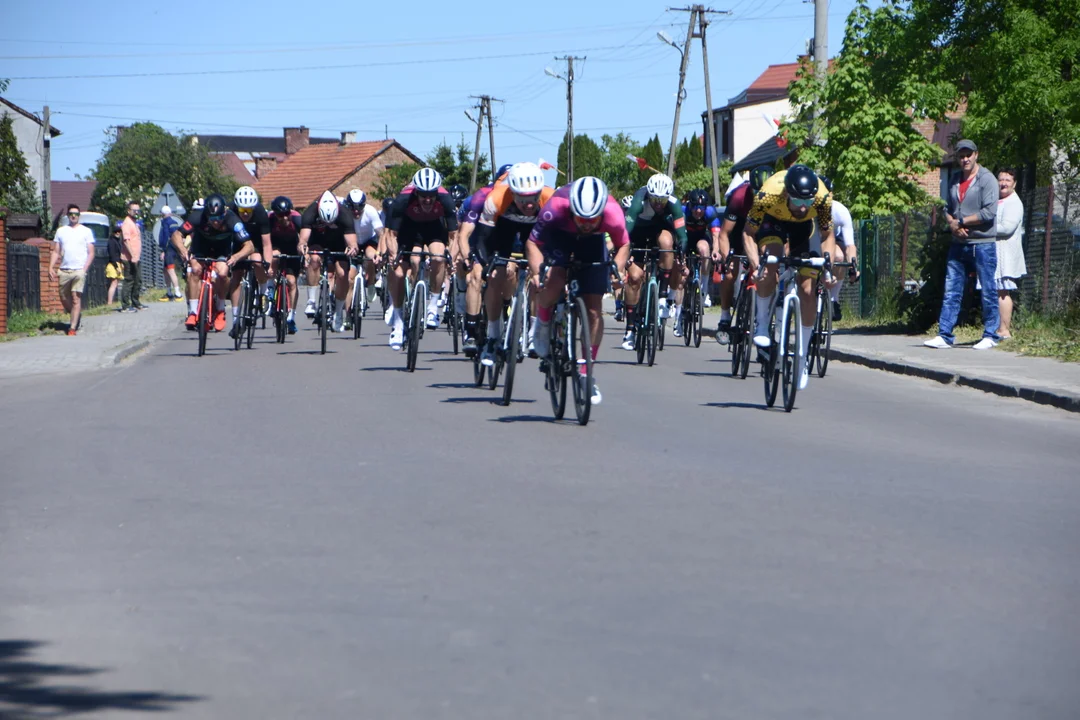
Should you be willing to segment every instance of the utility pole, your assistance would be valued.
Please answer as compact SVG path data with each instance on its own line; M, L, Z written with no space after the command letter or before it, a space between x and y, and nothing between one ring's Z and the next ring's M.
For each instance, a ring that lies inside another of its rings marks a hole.
M814 58L817 78L819 82L825 80L828 64L828 0L814 0Z
M477 124L477 131L474 152L473 168L471 184L471 190L475 191L476 187L479 163L479 147L482 137L483 125L486 117L488 128L491 168L491 180L495 180L496 167L495 162L495 148L493 132L493 121L491 107L491 101L502 102L504 101L485 95L471 97L480 101L475 108L479 111L476 120L466 111L466 115L469 119Z
M483 121L483 104L475 106L480 112L475 120L466 110L465 114L477 127L476 137L474 145L474 155L470 186L470 192L474 192L477 188L477 179L479 160L479 147L482 135Z
M490 154L491 180L493 183L496 179L496 170L495 147L493 131L493 124L491 106L492 97L484 96L483 100L486 106Z
M699 25L699 33L702 49L704 76L707 110L707 123L709 135L707 142L710 154L709 158L712 172L713 190L713 203L719 207L721 200L715 130L709 71L709 64L707 51L706 32L708 24L704 10L700 8L698 13Z
M680 9L691 13L686 38L681 52L682 56L680 66L679 82L674 120L667 167L667 174L670 178L674 174L676 149L678 137L678 132L682 103L685 93L684 85L689 56L691 41L694 36L694 26L697 19L699 6Z
M574 60L584 61L587 57L572 56L554 57L557 61L566 61L567 69L565 77L549 69L545 71L548 75L565 81L567 85L567 161L566 174L567 182L572 182L574 178L574 153L573 149L574 143L573 116L573 85L575 77L574 70Z
M51 137L50 108L46 105L43 110L43 133L42 174L43 186L41 191L47 226L46 230L50 229L53 216L51 208Z

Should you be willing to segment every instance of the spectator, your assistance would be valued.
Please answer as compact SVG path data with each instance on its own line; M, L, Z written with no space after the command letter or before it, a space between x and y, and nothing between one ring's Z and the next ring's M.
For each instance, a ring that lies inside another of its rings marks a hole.
M52 280L59 280L59 289L61 301L66 312L70 313L70 322L67 335L74 336L79 326L81 314L81 300L87 272L94 259L94 238L91 230L80 222L81 210L76 204L69 204L67 208L68 225L59 227L56 232L50 260L49 275Z
M991 172L978 164L978 149L974 142L964 139L956 144L956 158L962 172L950 178L948 191L946 221L953 237L948 253L944 296L939 318L939 335L923 344L934 349L952 348L955 338L953 331L958 318L968 273L974 271L985 290L981 293L984 330L982 339L974 345L974 349L983 350L993 348L1000 339L997 333L999 322L998 301L991 289L996 287L994 276L997 264L996 247L996 221L999 192L995 178Z
M118 287L124 276L123 272L122 251L122 239L121 222L117 222L112 231L108 244L108 261L105 272L106 277L110 282L107 293L107 304L111 306L114 302Z
M1011 292L1017 290L1017 280L1026 274L1026 266L1022 243L1024 206L1015 191L1016 175L1012 169L1001 169L998 174L998 184L1000 196L997 209L997 240L996 244L997 262L995 277L997 285L1000 319L997 333L1002 340L1011 338L1011 319L1013 308Z
M140 206L137 201L130 201L127 207L128 213L122 224L123 245L122 250L124 266L124 276L121 288L121 312L133 312L147 308L140 302L141 283L140 279L141 243L142 226L139 220Z
M158 240L162 260L169 283L165 297L161 298L162 301L175 301L184 297L181 291L176 272L176 265L179 260L179 254L171 240L173 232L179 227L179 223L172 215L171 208L167 205L162 207L162 217Z

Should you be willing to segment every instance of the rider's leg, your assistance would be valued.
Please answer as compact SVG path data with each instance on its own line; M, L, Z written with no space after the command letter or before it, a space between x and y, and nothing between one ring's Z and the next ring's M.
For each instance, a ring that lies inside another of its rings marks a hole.
M761 347L768 347L772 340L768 335L769 316L771 312L773 297L778 279L776 267L766 265L763 277L757 280L756 301L756 319L754 335L755 344ZM771 255L783 256L783 244L779 238L768 238L767 242L761 247Z
M307 291L308 296L307 303L309 314L314 314L316 305L318 301L319 287L321 275L322 264L322 260L321 256L314 254L309 254L306 273Z

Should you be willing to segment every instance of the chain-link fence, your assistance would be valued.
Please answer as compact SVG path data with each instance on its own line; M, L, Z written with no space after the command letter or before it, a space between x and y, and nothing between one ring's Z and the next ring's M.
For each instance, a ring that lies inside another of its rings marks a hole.
M860 317L901 315L904 309L915 306L918 297L924 322L915 320L915 324L928 326L935 321L943 288L946 257L950 238L941 209L931 209L862 220L857 223L858 245L862 278L860 289L845 290L846 308ZM1019 195L1024 204L1023 245L1028 273L1018 282L1017 305L1032 311L1054 313L1063 312L1072 303L1080 302L1080 185L1037 188ZM966 300L967 305L975 304L973 286Z

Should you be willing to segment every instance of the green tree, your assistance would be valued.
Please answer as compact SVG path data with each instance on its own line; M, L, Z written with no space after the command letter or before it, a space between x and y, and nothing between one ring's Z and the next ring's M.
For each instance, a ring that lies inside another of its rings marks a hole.
M599 146L586 134L574 136L574 166L573 170L575 179L586 176L592 176L601 177L604 163L604 155ZM566 139L565 136L558 149L557 160L557 167L567 173L568 171Z
M949 84L910 63L899 63L887 50L905 21L893 2L871 13L867 0L859 0L847 21L842 49L824 82L815 77L813 67L805 58L790 89L791 102L796 111L795 119L783 123L781 130L799 151L799 161L831 176L854 216L884 215L935 202L919 185L916 178L928 171L943 153L918 132L913 123L921 119L942 120L954 101Z
M426 165L435 168L443 177L444 187L459 183L467 187L470 185L472 170L472 148L462 137L456 147L452 147L444 141L435 147L425 158ZM486 154L480 153L477 186L486 185L491 175Z
M653 138L648 141L643 148L641 156L653 168L663 173L666 168L666 156L657 133ZM644 186L647 181L655 172L649 169L639 170L639 187Z
M38 214L42 219L43 227L50 227L49 220L45 215L40 193L35 181L29 172L29 167L18 147L13 128L13 118L6 113L0 120L0 206L6 207L12 212Z
M696 167L688 172L682 173L677 172L674 179L676 196L681 198L688 192L696 188L706 189L711 196L713 192L712 170L708 167ZM718 177L721 194L726 189L731 180L731 174L732 162L727 160L719 160L718 165ZM714 201L721 205L724 203L722 197Z
M402 188L411 182L413 176L421 166L411 162L386 167L380 172L373 192L379 201L389 197L395 197L401 192Z
M619 197L633 193L640 187L638 166L628 156L640 157L642 150L641 146L623 131L613 136L604 134L601 138L601 149L603 156L599 177L607 184L611 193Z
M129 201L138 201L147 208L153 203L165 183L170 183L188 207L194 199L218 192L230 197L237 187L235 180L224 172L221 166L191 135L176 136L152 123L137 123L114 134L91 176L98 181L91 204L114 216L123 216Z
M689 138L682 141L678 146L676 154L676 175L693 172L698 169L704 166L704 161L701 141L695 133Z

